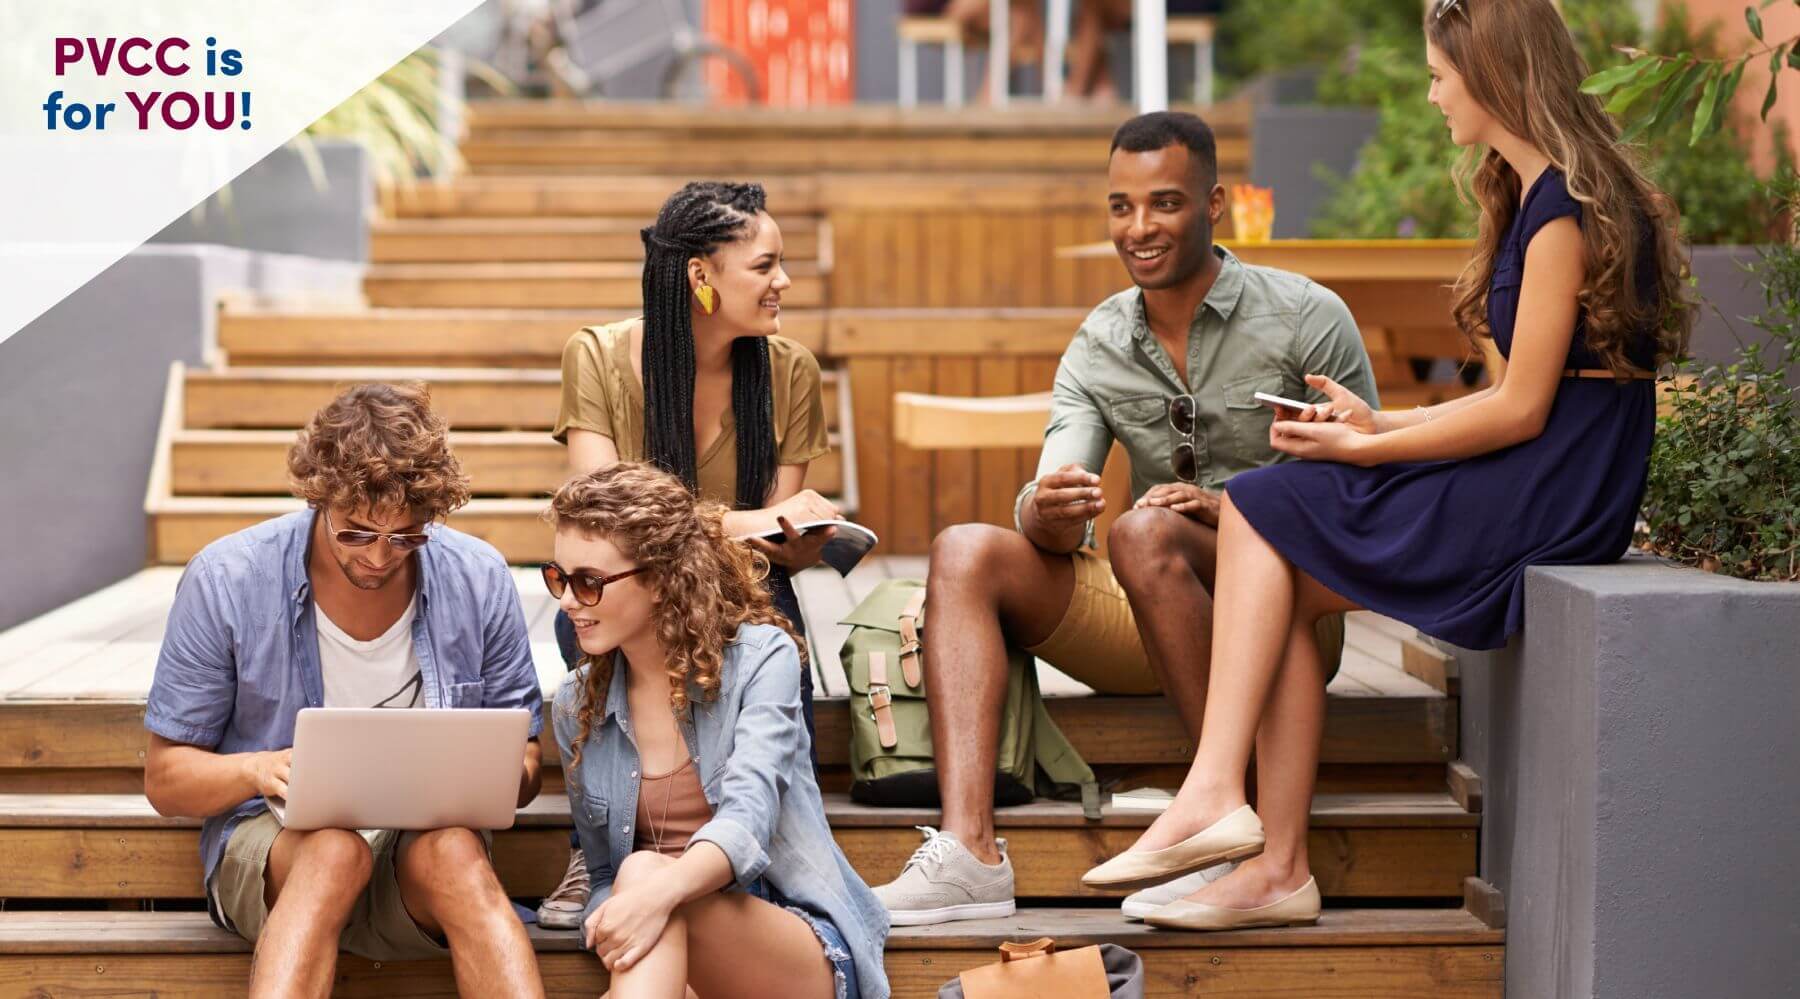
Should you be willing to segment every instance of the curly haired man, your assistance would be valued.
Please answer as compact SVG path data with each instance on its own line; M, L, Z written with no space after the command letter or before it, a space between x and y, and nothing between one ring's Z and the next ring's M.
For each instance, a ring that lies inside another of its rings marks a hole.
M528 708L533 716L519 777L521 805L539 792L541 694L517 591L505 562L493 546L438 523L469 499L468 480L448 445L448 429L422 385L365 384L348 389L315 415L288 452L290 486L307 508L215 540L190 562L177 590L147 703L146 796L161 814L205 817L201 845L209 910L216 922L255 943L250 995L329 995L339 948L379 961L449 955L462 995L543 996L532 946L494 872L482 834L467 830L284 830L265 801L286 795L296 717L302 707Z

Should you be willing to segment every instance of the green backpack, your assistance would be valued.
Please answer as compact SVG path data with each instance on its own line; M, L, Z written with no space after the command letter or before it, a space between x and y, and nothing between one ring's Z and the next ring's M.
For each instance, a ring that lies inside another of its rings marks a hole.
M851 799L863 804L894 807L936 807L940 804L921 660L919 621L926 595L923 580L885 580L840 623L852 627L840 654L850 688ZM1041 793L1079 794L1086 817L1100 819L1099 790L1095 775L1049 716L1040 691L1032 655L1012 648L997 758L995 805L1025 804Z

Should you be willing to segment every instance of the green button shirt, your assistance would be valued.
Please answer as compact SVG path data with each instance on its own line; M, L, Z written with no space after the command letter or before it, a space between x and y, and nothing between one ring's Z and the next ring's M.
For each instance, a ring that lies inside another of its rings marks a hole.
M1199 485L1216 490L1239 472L1292 458L1269 446L1273 411L1253 398L1260 391L1315 403L1327 398L1305 384L1304 374L1323 373L1378 408L1376 387L1362 337L1347 307L1335 293L1298 274L1244 263L1222 247L1214 247L1223 267L1188 328L1186 385L1146 322L1141 289L1133 288L1108 298L1087 317L1061 359L1053 387L1051 412L1036 478L1074 462L1098 475L1115 439L1129 456L1133 501L1158 484L1175 482L1173 452L1181 437L1169 426L1169 400L1191 392L1198 405L1195 438ZM1035 489L1035 478L1017 496L1015 518Z

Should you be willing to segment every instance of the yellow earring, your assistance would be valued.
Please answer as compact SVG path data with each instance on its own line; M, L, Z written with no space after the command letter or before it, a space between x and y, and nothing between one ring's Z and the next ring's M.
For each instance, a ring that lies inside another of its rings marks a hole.
M703 281L695 290L695 294L703 314L710 316L715 312L717 305L714 289Z

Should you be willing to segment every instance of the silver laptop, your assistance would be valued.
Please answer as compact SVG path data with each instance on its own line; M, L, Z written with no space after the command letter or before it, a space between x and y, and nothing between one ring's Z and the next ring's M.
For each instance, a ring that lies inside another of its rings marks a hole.
M284 827L302 830L327 828L421 830L442 828L503 829L513 826L531 714L527 709L442 709L306 708L298 713L287 801L270 799L270 808Z

